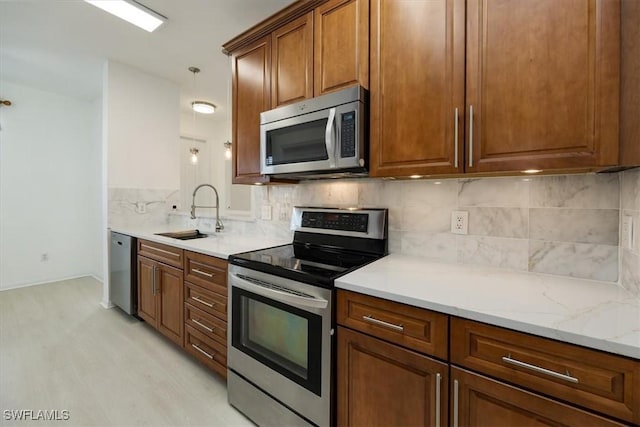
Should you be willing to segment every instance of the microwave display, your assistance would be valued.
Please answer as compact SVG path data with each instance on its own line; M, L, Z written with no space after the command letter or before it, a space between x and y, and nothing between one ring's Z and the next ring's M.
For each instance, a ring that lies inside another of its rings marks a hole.
M266 166L326 160L329 158L327 151L325 140L325 131L328 119L321 119L313 121L273 130L267 132L266 151Z

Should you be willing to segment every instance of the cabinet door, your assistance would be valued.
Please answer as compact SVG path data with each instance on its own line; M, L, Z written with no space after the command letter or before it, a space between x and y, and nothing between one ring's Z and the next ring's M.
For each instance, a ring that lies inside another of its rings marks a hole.
M314 26L314 95L317 96L355 84L368 88L369 74L369 0L330 0L315 9Z
M371 8L371 106L370 159L372 176L402 176L453 173L462 172L463 163L461 146L463 139L464 78L465 42L464 36L465 0L373 0ZM456 122L456 108L460 119Z
M270 95L271 75L271 37L267 36L232 53L232 98L233 118L232 122L233 142L233 184L251 184L269 181L267 177L260 175L260 113L270 109L271 101Z
M276 30L272 33L272 108L313 97L313 11L305 15Z
M455 426L474 427L487 426L498 427L502 426L509 427L573 426L577 427L588 426L594 427L601 426L623 426L618 423L558 402L476 374L460 369L452 367L451 372L452 406L453 410L451 417Z
M183 290L183 271L166 265L159 264L157 271L157 293L159 294L158 321L158 330L169 338L182 346L183 342L184 319L183 315L184 311Z
M148 323L155 327L156 325L157 313L156 296L154 280L156 279L156 267L157 263L144 257L138 256L138 315Z
M447 425L448 366L420 354L342 327L338 327L338 350L337 375L338 399L337 403L338 425L345 426L378 426L382 427L395 426L442 426Z
M618 160L618 136L620 49L620 0L469 0L467 4L467 121L468 125L467 146L468 153L467 172L516 171L531 169L565 169L615 165Z

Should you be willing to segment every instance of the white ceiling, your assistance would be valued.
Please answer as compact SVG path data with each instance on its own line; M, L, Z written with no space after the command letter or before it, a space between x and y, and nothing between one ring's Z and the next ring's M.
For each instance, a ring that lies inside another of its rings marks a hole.
M81 0L0 0L0 78L28 86L88 100L92 100L101 95L103 65L106 59L114 60L177 83L180 88L182 110L189 111L190 102L196 99L212 102L219 107L214 117L219 120L225 117L227 109L227 90L230 74L229 58L220 52L222 44L273 13L293 2L292 0L139 0L146 6L167 17L168 21L153 33L148 33ZM201 69L195 80L187 68L193 65Z

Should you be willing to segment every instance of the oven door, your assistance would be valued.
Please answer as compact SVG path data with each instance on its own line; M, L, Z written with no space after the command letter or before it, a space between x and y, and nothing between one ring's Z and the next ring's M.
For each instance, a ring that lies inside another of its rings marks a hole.
M338 169L361 168L364 164L364 160L360 161L362 156L361 102L350 103L261 125L261 174L280 174L334 171ZM343 126L345 129L344 136L342 130Z
M229 268L229 318L230 332L228 336L228 367L262 390L312 422L319 425L330 424L331 368L331 329L332 291L232 265ZM234 391L229 389L230 397Z

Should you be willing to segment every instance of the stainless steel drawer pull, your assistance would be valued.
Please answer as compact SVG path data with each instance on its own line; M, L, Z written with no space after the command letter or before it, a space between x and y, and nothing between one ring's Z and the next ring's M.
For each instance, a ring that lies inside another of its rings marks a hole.
M398 325L386 322L375 318L370 315L368 316L362 316L362 319L370 323L376 324L377 325L382 326L395 330L400 331L404 331L404 329L403 325Z
M192 296L191 298L196 301L209 307L212 308L216 305L214 304L212 304L205 301L195 296Z
M502 361L509 364L523 368L528 369L535 372L545 374L555 378L561 379L567 381L574 383L579 383L579 379L570 375L569 370L564 374L534 365L511 358L511 353L507 356L503 356Z
M213 360L214 356L203 350L197 345L195 344L191 344L193 348L207 357Z
M440 422L441 416L440 412L441 400L441 378L442 378L440 373L436 373L436 384L435 405L436 405L435 412L435 423L437 427L440 427Z
M205 272L206 271L198 270L200 269L193 268L192 271L194 272L210 278L211 278L215 275L214 274Z
M176 257L179 257L180 255L169 251L158 248L143 244L141 244L141 247L156 251L169 255Z
M198 325L209 332L213 332L213 329L207 326L200 322L196 319L191 319L193 323L197 324Z

